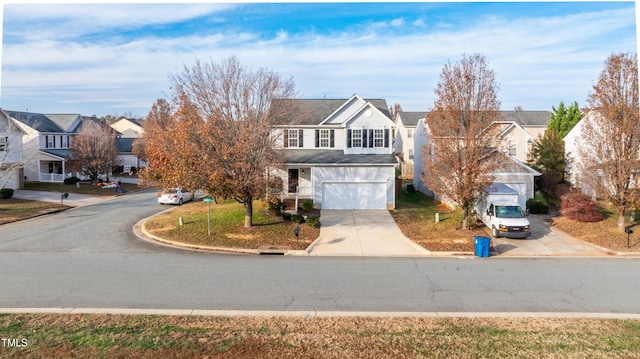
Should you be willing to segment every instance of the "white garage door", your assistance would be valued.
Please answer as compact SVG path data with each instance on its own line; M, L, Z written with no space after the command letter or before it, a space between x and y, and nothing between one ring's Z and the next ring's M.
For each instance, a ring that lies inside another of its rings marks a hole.
M322 209L386 209L387 196L386 183L323 183L322 204Z

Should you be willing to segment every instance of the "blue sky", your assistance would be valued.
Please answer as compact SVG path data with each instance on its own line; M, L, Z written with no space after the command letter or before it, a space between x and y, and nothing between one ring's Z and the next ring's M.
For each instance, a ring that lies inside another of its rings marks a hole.
M435 88L444 64L459 60L463 53L482 53L495 73L499 88L498 96L505 111L519 105L526 110L549 110L561 101L584 103L608 56L618 52L637 52L635 2L525 2L495 3L459 2L253 3L205 3L31 4L5 3L3 8L2 61L0 107L10 110L28 110L32 112L146 116L154 101L169 94L169 75L194 64L196 60L217 62L232 55L251 68L266 67L294 80L301 98L347 98L356 93L366 98L385 98L390 106L398 102L405 111L428 111L433 105Z

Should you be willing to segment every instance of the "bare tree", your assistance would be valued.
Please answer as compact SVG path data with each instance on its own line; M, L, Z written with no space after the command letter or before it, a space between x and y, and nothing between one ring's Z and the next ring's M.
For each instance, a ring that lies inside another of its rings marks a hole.
M489 156L497 136L492 123L498 119L500 103L496 93L498 88L493 71L488 68L484 56L478 54L464 55L461 61L445 65L435 92L436 96L433 109L429 113L426 120L430 133L428 144L423 150L425 160L423 180L430 189L441 196L446 197L460 207L464 214L462 229L469 229L469 220L475 203L493 180L492 172L497 165L497 156Z
M98 177L102 174L108 174L117 163L118 151L115 142L115 137L114 130L104 123L86 118L82 123L78 133L71 142L69 147L71 154L68 160L70 165L78 170L87 172L93 183L97 183Z
M392 107L389 108L390 118L394 121L396 121L396 115L401 112L403 111L401 106L399 103L395 103Z
M151 113L145 126L144 145L150 170L162 184L179 181L190 186L206 190L212 195L235 199L245 207L245 227L252 227L253 201L264 196L268 181L267 170L282 162L272 130L277 120L288 116L291 111L286 101L279 101L280 106L274 106L274 100L292 98L295 93L293 80L283 79L275 72L262 68L255 71L241 65L235 56L218 63L205 64L198 61L193 67L184 67L183 71L172 76L171 81L175 92L174 107L169 118L165 108ZM170 122L164 126L166 134L147 128L166 120ZM153 146L164 146L162 150L148 150Z
M607 199L615 206L619 217L618 228L625 229L625 212L640 202L640 182L637 177L640 169L640 132L637 53L611 54L605 62L605 67L587 100L588 106L588 121L584 122L582 130L582 140L578 150L579 155L582 160L581 167L583 182L589 185L596 195Z

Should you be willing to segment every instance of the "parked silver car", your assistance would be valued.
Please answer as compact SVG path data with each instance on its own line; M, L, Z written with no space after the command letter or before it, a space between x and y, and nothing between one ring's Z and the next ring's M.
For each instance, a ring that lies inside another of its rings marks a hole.
M165 190L158 198L158 203L163 204L161 205L168 204L173 204L182 205L183 203L194 199L194 194L186 188L176 187L178 188L173 188Z

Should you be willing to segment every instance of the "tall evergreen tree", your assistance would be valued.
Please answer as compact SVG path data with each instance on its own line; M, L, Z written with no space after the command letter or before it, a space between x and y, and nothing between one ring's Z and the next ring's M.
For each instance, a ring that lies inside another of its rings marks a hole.
M542 174L538 179L538 184L541 191L547 200L550 201L557 199L557 186L564 178L564 173L566 165L564 142L555 127L548 127L543 136L537 139L534 143L532 153L533 151L534 163L531 165Z
M579 107L577 102L575 101L567 108L562 100L557 108L552 105L552 111L548 128L556 130L558 139L563 139L570 130L579 122L582 117L582 112Z

